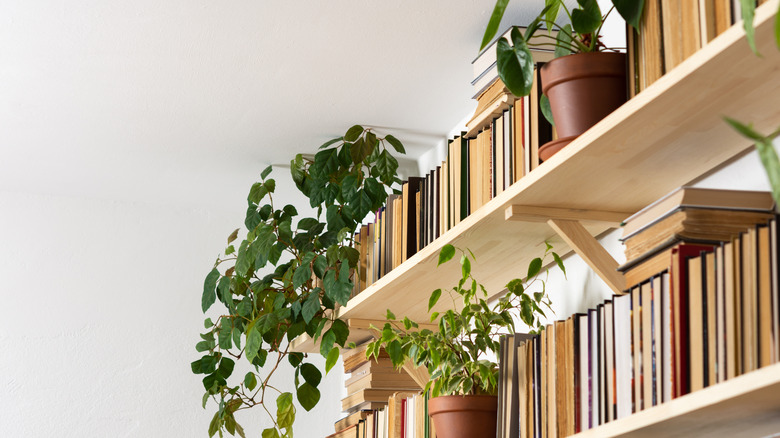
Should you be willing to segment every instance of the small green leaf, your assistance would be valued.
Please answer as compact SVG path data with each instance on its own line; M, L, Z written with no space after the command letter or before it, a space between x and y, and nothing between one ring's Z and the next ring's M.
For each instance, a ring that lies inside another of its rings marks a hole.
M262 431L262 433L261 437L264 438L281 438L276 428L267 428Z
M527 276L529 280L534 277L540 272L542 265L542 259L540 258L534 258L530 263L528 268L528 272Z
M396 317L394 313L389 309L387 309L386 314L386 320L390 320L391 321L396 319Z
M202 406L204 410L205 408L207 403L210 395L207 391L203 396L202 399Z
M333 331L329 330L322 335L320 346L320 353L324 356L328 356L332 349L335 342L336 335Z
M402 352L401 344L398 340L394 340L386 346L386 351L387 351L394 365L399 365L403 359Z
M470 274L471 270L471 266L470 259L464 255L463 255L460 262L462 266L462 276L463 278L467 278Z
M764 136L754 130L751 125L746 125L734 119L728 117L724 117L724 120L729 124L739 133L745 137L754 141L760 141L764 139Z
M318 294L314 293L311 293L304 303L301 310L301 314L307 325L313 318L321 309L321 305L320 303Z
M540 108L543 115L548 122L553 126L555 125L551 108L549 99L546 95L542 94L540 101Z
M247 339L245 350L247 358L251 363L257 355L260 348L262 344L262 335L253 327L248 330Z
M448 244L441 249L439 255L438 266L450 260L454 257L455 253L455 249L452 245Z
M261 175L261 179L265 180L266 177L270 174L272 170L272 166L270 165L262 171Z
M292 427L295 419L295 410L292 401L292 393L286 392L279 395L277 399L277 425L282 428L288 429Z
M216 412L209 425L208 433L210 437L213 437L219 429L221 425L220 416L219 417L219 412Z
M227 240L227 244L229 244L237 239L238 233L240 229L235 229L230 235Z
M232 324L230 318L223 317L220 326L218 339L219 345L221 349L226 350L232 348Z
M312 386L317 387L321 381L322 375L317 367L309 363L303 363L300 368L301 375L303 376L305 381L311 384Z
M305 283L311 279L311 268L308 263L304 263L296 269L293 278L293 288L298 289Z
M244 384L247 388L250 391L254 390L257 384L257 379L254 373L250 372L248 372L245 376L244 380Z
M201 341L196 344L196 351L199 352L203 352L208 351L212 348L210 343L206 341Z
M297 397L302 407L308 411L315 407L318 402L320 398L320 391L308 383L303 383L297 390Z
M776 203L780 203L780 176L780 161L771 141L768 139L764 139L755 143L762 163L768 176L774 199Z
M438 301L442 293L442 289L437 289L432 292L432 293L429 299L428 308L429 312Z
M223 357L220 362L219 367L217 371L220 376L226 379L232 374L235 364L233 360L227 357Z
M598 5L597 0L578 0L580 7L572 11L572 27L579 35L593 33L600 27L602 16Z
M532 55L525 39L515 26L510 33L513 43L511 46L506 39L499 39L497 46L497 59L498 73L500 77L509 90L517 97L529 96L534 78L534 63Z
M439 314L439 312L433 312L430 317L430 321L432 322L436 320L438 318Z
M341 320L337 319L332 323L330 330L335 334L335 343L344 347L346 342L349 335L349 329L346 323Z
M328 373L333 367L337 362L339 357L339 352L337 348L332 348L328 354L326 360L326 373Z
M495 36L497 32L507 6L510 0L497 0L495 6L488 23L480 48L481 51L486 47Z
M337 142L342 141L345 139L343 137L339 137L330 140L326 142L318 148L321 149L323 149Z
M202 311L205 313L216 300L216 284L220 274L216 268L209 272L204 282L204 286L202 298Z
M253 184L250 190L248 197L248 201L254 204L259 204L262 199L266 196L269 190L264 183L257 182Z
M612 0L614 7L627 23L637 29L638 29L642 15L644 4L644 0Z
M344 137L345 142L353 142L357 140L363 132L364 128L359 125L355 125L349 128Z
M755 0L740 0L743 23L747 41L751 49L757 56L761 56L757 49L755 39L754 17L756 4Z
M404 148L401 142L395 137L391 135L386 135L385 140L399 153L404 154L406 153Z
M554 252L552 252L553 257L555 262L559 268L560 268L563 273L565 278L566 278L566 272L565 267L562 261L562 260L558 254Z

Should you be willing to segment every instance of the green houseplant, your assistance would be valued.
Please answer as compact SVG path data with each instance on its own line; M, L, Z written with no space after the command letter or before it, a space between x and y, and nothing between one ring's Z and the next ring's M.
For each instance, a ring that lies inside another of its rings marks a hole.
M638 26L644 4L644 0L613 0L613 6L603 15L596 0L578 0L578 7L570 10L562 0L546 0L544 8L522 34L518 27L513 27L510 33L512 44L505 39L499 40L497 46L497 59L498 75L510 91L518 97L530 94L534 76L534 64L530 46L551 47L555 48L555 59L545 64L541 70L542 106L544 114L556 127L558 139L541 147L539 152L542 159L547 159L626 101L626 86L625 55L607 47L602 43L600 33L605 20L615 8L630 25ZM494 38L509 0L497 0L482 42L482 49ZM570 24L558 25L556 21L561 12L565 13ZM550 30L557 29L556 38L543 32L542 23Z
M211 398L216 402L216 410L208 430L210 436L224 432L245 436L244 430L236 421L235 412L259 406L267 413L274 425L262 431L262 438L292 437L295 412L292 393L278 390L271 378L286 361L295 371L295 397L303 408L310 411L321 397L317 387L322 377L321 371L306 359L306 354L289 351L289 341L304 333L320 341L320 351L326 358L325 372L333 367L339 356L337 345L344 346L349 332L346 324L331 317L336 306L346 304L352 292L359 254L351 237L365 216L385 203L388 192L400 182L396 176L398 164L388 148L404 154L403 144L391 135L380 138L371 130L355 125L345 135L325 143L311 160L299 155L291 162L292 180L317 211L316 216L300 218L292 205L279 206L274 202L275 180L269 178L271 167L261 173L261 180L249 190L245 237L237 244L239 229L227 238L227 247L205 279L201 302L204 314L218 300L221 305L219 317L205 320L205 330L195 348L204 355L191 364L192 373L203 374L203 408ZM233 374L237 360L250 371L239 376Z
M385 348L396 368L408 363L413 366L426 368L431 378L423 390L431 392L432 397L429 407L438 435L443 438L485 436L495 436L498 378L498 366L495 358L499 348L499 337L504 333L515 333L514 312L533 331L540 330L545 306L549 308L550 302L546 295L545 281L541 276L545 258L551 255L565 275L564 264L548 243L542 258L534 258L529 265L525 281L516 278L507 283L508 293L492 304L487 303L487 290L471 275L471 265L475 257L471 252L460 250L461 277L457 284L446 290L438 289L432 292L428 306L429 312L443 296L452 300L452 308L443 313L433 312L430 316L430 322L438 321L438 330L419 329L419 324L406 317L399 321L389 309L387 313L388 321L381 330L381 337L370 343L366 352L367 356L378 357L381 348ZM457 251L452 245L445 245L439 255L439 265L453 259ZM455 412L454 417L447 418L444 412Z

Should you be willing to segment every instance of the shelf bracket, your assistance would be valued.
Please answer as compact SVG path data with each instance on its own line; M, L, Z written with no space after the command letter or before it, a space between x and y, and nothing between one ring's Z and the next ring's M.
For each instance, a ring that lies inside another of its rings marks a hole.
M547 222L550 220L563 220L576 221L599 222L614 228L618 227L625 218L629 217L633 213L562 208L545 207L514 205L509 205L505 211L505 219L509 221L538 222Z
M547 222L560 237L589 265L616 294L622 294L625 289L625 279L622 273L617 271L618 264L615 260L591 234L584 228L580 222L572 220L556 219L549 219Z

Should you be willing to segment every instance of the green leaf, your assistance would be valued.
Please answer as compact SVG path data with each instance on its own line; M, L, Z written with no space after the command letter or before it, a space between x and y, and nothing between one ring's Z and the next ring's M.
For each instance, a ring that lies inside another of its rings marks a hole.
M293 278L293 288L298 289L309 280L311 279L311 268L309 264L305 263L297 268L294 273Z
M470 259L464 255L461 258L460 262L462 267L462 276L463 278L467 278L470 274L471 270L471 266Z
M746 125L734 119L728 117L724 117L724 120L729 124L739 133L743 136L751 140L756 141L760 141L764 139L764 136L754 130L751 125Z
M232 348L232 324L230 318L223 317L221 321L219 332L219 345L221 349L226 350Z
M561 4L561 0L546 0L545 2L546 6L544 16L545 21L548 32L554 28L555 21L558 16Z
M612 0L614 7L627 23L637 29L638 29L642 15L644 4L644 0Z
M484 49L496 35L506 8L510 0L497 0L495 6L488 23L482 42L480 46L480 50Z
M250 391L254 390L257 384L257 379L254 373L250 372L248 372L245 376L244 380L244 384L247 388Z
M251 363L257 355L260 348L262 344L262 336L253 326L248 330L247 339L245 350L247 358Z
M309 363L305 363L300 366L300 371L305 381L315 387L317 387L321 381L322 375L317 367Z
M238 233L240 229L235 229L230 235L227 240L227 244L229 244L237 239Z
M755 39L754 17L756 4L755 0L740 0L743 23L747 41L751 49L757 56L761 56L757 49Z
M780 203L780 162L771 140L767 139L764 139L755 143L758 150L759 156L767 174L772 190L773 197L776 203Z
M515 96L520 97L526 96L530 93L533 82L534 74L534 64L532 55L525 39L516 26L510 33L513 43L512 47L507 40L502 38L498 41L497 48L497 58L498 74L506 86Z
M250 190L248 197L248 201L254 204L259 204L262 199L266 196L269 190L266 187L264 183L258 182L253 184Z
M346 323L341 320L336 319L333 323L330 329L335 335L335 343L343 347L344 347L349 335L349 329Z
M216 284L220 274L216 268L213 268L206 277L204 282L204 286L202 298L202 311L205 313L216 300Z
M320 349L320 353L324 356L328 356L332 349L335 342L336 335L333 331L327 330L323 335L321 339Z
M262 431L262 433L261 437L264 438L281 438L276 428L267 428Z
M348 129L343 139L347 142L353 142L357 140L363 132L364 128L359 125L355 125Z
M279 395L277 399L277 425L282 428L288 429L292 427L295 419L295 410L292 401L292 393L286 392Z
M353 174L345 176L341 183L341 191L342 195L345 199L349 199L356 193L359 185L358 183L357 176Z
M339 357L339 352L337 348L332 348L328 354L327 356L326 363L326 373L328 373L335 365L336 364Z
M212 348L212 344L210 342L206 341L201 341L196 344L196 351L198 352L202 352L210 350Z
M270 165L262 171L261 175L261 179L263 179L263 180L270 174L272 170L272 166Z
M323 149L337 142L343 141L344 139L343 137L340 137L329 140L322 145L318 148L320 149Z
M506 286L509 291L510 292L518 296L522 294L524 290L523 286L523 282L519 279L514 279L509 282Z
M238 252L236 262L236 271L239 275L243 277L247 274L251 267L254 258L247 256L248 241L243 241L240 246ZM222 283L220 281L220 286Z
M565 267L562 261L562 260L558 254L554 252L552 252L553 257L555 262L559 268L560 268L563 273L565 278L566 278L566 272Z
M396 319L396 317L394 313L389 309L387 309L386 314L386 319L391 321Z
M219 417L219 412L216 412L209 425L208 431L209 437L213 437L219 429L221 425L220 416Z
M320 398L320 393L318 389L308 383L303 383L297 390L297 395L299 402L303 408L309 411L317 404Z
M396 340L391 341L386 347L386 351L387 351L394 365L397 365L401 363L403 359L402 352L402 348L400 342Z
M554 53L554 57L556 58L569 55L572 53L571 47L572 43L572 29L570 24L567 24L558 32L557 37L556 45Z
M540 272L542 265L542 259L540 258L534 258L530 263L528 268L528 272L527 276L529 280L534 277Z
M204 410L205 408L207 403L210 396L211 395L207 392L203 394L202 401L202 406Z
M399 153L404 154L406 153L404 147L400 141L395 137L391 135L386 135L385 140Z
M442 289L437 289L432 292L432 293L429 299L428 308L429 312L438 301L442 293Z
M452 245L448 244L441 249L439 255L438 266L450 260L454 257L455 253L455 249Z
M589 34L594 32L600 28L602 16L598 5L597 0L578 0L580 7L572 11L572 28L579 34Z
M220 300L227 306L229 306L232 300L232 295L230 291L230 278L226 277L222 277L218 283L217 290L218 288Z
M314 293L311 293L304 303L301 310L301 314L307 325L311 321L318 311L321 310L321 306L318 294Z
M217 371L220 376L226 379L232 374L235 364L233 360L227 357L223 357L220 362L219 367Z

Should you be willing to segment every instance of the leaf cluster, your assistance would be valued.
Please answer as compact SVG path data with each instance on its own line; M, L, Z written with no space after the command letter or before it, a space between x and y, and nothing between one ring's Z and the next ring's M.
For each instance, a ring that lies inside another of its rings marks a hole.
M485 288L472 276L471 265L477 259L471 251L456 250L452 245L445 245L439 253L439 265L449 262L460 252L461 277L457 284L449 289L432 291L427 311L431 312L442 297L448 297L452 302L451 308L443 313L435 312L430 313L430 322L438 322L438 330L420 329L420 324L405 317L401 321L388 309L387 314L388 321L381 330L381 337L370 343L366 355L377 357L382 348L386 350L396 368L408 363L416 367L425 366L431 377L424 390L431 390L432 396L455 394L495 394L497 390L498 366L495 359L499 348L499 338L502 334L515 331L514 313L534 332L542 329L541 318L545 316L544 307L551 311L550 302L546 294L546 279L541 277L545 257L551 255L565 275L565 269L561 260L548 243L542 257L531 260L524 279L516 278L506 284L507 293L490 305L487 300L488 294Z
M511 43L503 38L497 42L497 63L499 76L510 91L517 96L527 96L530 92L533 80L534 63L529 47L539 47L554 48L556 57L579 53L586 53L610 50L601 41L601 29L612 10L616 10L631 25L638 27L644 5L644 0L612 0L613 6L603 14L596 0L578 0L578 6L570 11L563 0L545 0L545 6L540 13L527 27L525 33L521 33L518 27L513 27L510 33ZM509 0L497 0L481 44L481 50L495 37ZM561 27L556 21L562 12L568 17L568 23ZM547 32L536 33L542 29L542 24L546 25ZM553 37L549 31L557 29L557 36Z
M228 433L245 436L234 416L235 411L261 405L273 420L274 426L263 431L262 437L291 437L295 414L293 395L305 410L311 410L320 400L319 384L323 373L301 353L289 351L289 341L305 333L321 343L320 351L326 358L326 373L334 366L339 356L338 346L344 347L349 333L347 324L332 317L336 307L346 305L355 284L359 259L353 235L367 214L383 205L388 194L399 181L396 175L398 163L387 148L404 153L402 143L390 135L379 139L373 131L356 124L343 136L327 142L312 159L297 155L291 164L291 174L297 186L317 209L317 217L301 217L293 205L285 205L280 208L273 202L276 184L269 167L260 174L262 180L252 185L248 195L245 219L246 237L238 243L239 229L232 232L227 240L227 247L205 279L201 300L202 312L206 312L218 301L221 305L221 315L214 320L205 319L205 330L195 348L204 355L190 365L193 373L203 375L203 408L211 397L219 406L209 428L209 435ZM273 374L285 361L294 368L295 394L278 391L269 381ZM233 373L236 361L243 358L252 370L236 381ZM270 392L276 395L276 412L266 406L272 400Z

